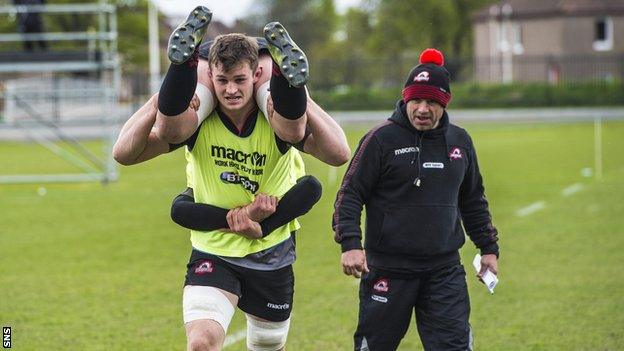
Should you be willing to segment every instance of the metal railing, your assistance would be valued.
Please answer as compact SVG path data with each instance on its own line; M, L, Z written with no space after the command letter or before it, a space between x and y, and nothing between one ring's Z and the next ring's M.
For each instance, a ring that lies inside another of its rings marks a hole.
M112 158L111 153L117 130L116 122L118 115L118 95L121 83L121 71L117 50L117 28L116 7L102 2L91 4L68 4L0 6L0 19L27 14L49 17L68 15L78 15L83 19L89 14L89 26L82 31L78 28L60 31L37 30L33 33L0 33L0 128L0 135L10 139L18 139L24 137L36 142L82 171L82 173L60 174L0 174L0 183L98 181L107 182L117 179L116 164ZM86 131L87 135L102 140L102 153L95 152L81 143ZM25 44L23 50L15 50L19 45L29 42L45 42L38 50L29 50Z
M514 56L511 62L512 82L548 82L554 84L570 82L597 82L618 80L624 82L624 53L613 53L613 54L549 56ZM365 88L383 88L402 87L409 72L418 62L418 57L414 55L400 56L389 58L351 57L333 57L329 59L315 59L314 55L310 53L311 67L311 85L318 89L332 89L342 85ZM503 71L505 63L501 58L479 57L469 60L458 60L448 56L445 65L451 75L453 83L473 82L496 83L503 83Z

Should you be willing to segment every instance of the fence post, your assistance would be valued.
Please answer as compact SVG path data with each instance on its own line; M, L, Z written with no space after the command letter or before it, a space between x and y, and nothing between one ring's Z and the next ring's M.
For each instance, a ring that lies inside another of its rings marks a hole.
M602 181L603 166L602 157L602 119L600 115L596 115L594 119L594 145L595 157L594 155L595 163L595 177L598 182Z

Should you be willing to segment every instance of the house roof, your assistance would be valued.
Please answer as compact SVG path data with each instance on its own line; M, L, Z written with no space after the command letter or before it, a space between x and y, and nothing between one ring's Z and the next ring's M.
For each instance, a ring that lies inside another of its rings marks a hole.
M507 11L511 10L508 16L513 19L526 19L556 17L583 16L620 15L624 15L624 0L505 0L479 10L473 17L473 22L481 22L496 18L501 18L503 10Z

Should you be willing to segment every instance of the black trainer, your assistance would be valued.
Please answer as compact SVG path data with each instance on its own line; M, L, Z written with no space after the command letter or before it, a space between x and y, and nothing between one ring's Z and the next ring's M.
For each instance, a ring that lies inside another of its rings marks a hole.
M182 64L192 57L195 51L201 43L204 35L212 17L212 12L207 8L203 6L198 6L190 13L185 22L181 24L174 30L169 39L167 52L170 61L174 64Z
M296 45L282 25L278 22L271 22L265 26L263 32L268 44L268 48L273 60L279 67L282 74L291 86L299 88L305 85L309 78L309 67L307 58L304 52Z

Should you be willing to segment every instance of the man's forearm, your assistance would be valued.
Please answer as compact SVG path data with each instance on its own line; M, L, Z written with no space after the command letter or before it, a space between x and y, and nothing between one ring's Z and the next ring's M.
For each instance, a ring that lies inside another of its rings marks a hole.
M363 204L355 194L349 188L341 190L334 206L335 210L332 219L332 228L334 232L334 240L341 245L342 253L354 249L362 249L361 239L362 240L360 217L363 209Z
M459 207L461 214L464 227L469 237L481 251L482 254L494 254L498 255L498 231L493 225L488 202L485 196L482 176L480 173L476 153L473 146L468 153L470 163L463 182L460 189L459 200Z
M157 109L155 103L158 95L154 95L150 100L132 115L124 125L120 131L118 138L113 147L113 157L120 163L126 165L133 164L136 160L145 150L155 121Z
M276 229L305 214L319 201L322 193L322 187L319 181L314 176L304 176L298 180L296 184L285 194L279 202L275 213L268 217L260 223L263 233L263 237L268 235Z
M362 138L351 163L346 171L335 201L332 225L335 234L333 239L341 245L343 252L355 249L361 249L361 230L360 221L363 208L377 183L381 173L381 162L383 151L375 136L375 129Z
M227 221L226 217L229 210L207 204L199 203L195 203L194 198L186 193L179 195L174 199L171 210L171 217L173 221L181 226L192 230L205 231L211 231L229 227Z
M312 207L320 198L322 190L320 182L315 178L311 176L306 176L299 179L297 183L284 195L278 204L275 212L260 223L262 230L262 235L267 236L276 229L284 225L298 217L308 212ZM229 229L227 221L227 215L229 210L215 206L201 203L195 203L193 198L190 193L184 193L177 196L174 200L172 205L171 214L173 221L182 226L189 229L203 231L211 231L224 228Z

